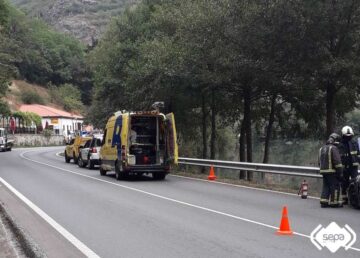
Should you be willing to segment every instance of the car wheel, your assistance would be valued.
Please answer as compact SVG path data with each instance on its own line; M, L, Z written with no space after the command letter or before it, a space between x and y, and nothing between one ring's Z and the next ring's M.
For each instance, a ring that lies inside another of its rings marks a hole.
M93 161L89 159L88 164L89 162L88 167L90 170L93 169L94 169L94 162Z
M70 163L70 159L71 160L68 156L65 150L65 161L66 163Z
M74 152L73 155L74 164L78 164L78 157L77 159Z
M162 172L160 173L152 173L153 179L158 180L164 180L166 176L166 173Z
M118 162L116 162L115 167L115 176L117 180L122 180L126 178L127 177L127 173L121 170L118 164Z
M79 167L83 168L87 165L86 164L81 157L82 156L79 156L78 161L78 165Z

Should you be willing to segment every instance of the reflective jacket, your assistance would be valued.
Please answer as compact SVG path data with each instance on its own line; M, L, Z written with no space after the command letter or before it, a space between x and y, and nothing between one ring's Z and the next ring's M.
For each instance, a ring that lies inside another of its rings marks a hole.
M342 174L342 164L338 148L334 145L332 144L328 144L319 149L319 159L320 173L322 174L335 173Z
M343 140L338 146L341 158L342 164L347 168L351 167L355 167L359 165L360 154L358 145L356 141L352 140L347 141Z

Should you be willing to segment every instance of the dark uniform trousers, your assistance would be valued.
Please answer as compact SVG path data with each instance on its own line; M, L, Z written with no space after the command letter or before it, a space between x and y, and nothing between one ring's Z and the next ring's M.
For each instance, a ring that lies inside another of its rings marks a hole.
M319 152L319 158L320 172L323 177L323 186L320 201L321 206L324 207L328 206L335 207L342 207L342 202L340 199L340 183L339 179L342 173L342 167L341 160L338 148L334 144L328 143L320 149Z
M335 173L331 173L327 174L323 174L323 185L321 197L320 202L323 205L336 206L341 205L340 194L340 182L339 182Z
M343 166L343 178L341 186L342 188L342 198L345 204L348 200L347 194L348 188L350 184L350 179L355 180L357 176L358 172L357 172L359 164L360 154L359 148L357 142L354 140L347 140L343 139L343 140L339 145L339 151L340 153Z

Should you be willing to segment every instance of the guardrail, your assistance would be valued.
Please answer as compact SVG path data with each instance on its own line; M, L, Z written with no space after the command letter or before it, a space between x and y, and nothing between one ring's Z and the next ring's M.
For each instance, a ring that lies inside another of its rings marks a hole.
M236 170L243 170L264 173L292 176L306 177L313 178L323 178L319 173L319 169L320 168L316 167L295 166L270 164L254 163L227 161L215 160L201 159L187 158L179 157L179 164L197 166L208 167L212 166L216 168L220 168Z

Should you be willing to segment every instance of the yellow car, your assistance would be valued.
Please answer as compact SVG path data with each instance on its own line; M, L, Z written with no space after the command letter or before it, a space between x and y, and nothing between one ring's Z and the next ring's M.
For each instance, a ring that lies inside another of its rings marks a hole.
M64 155L65 153L65 162L68 163L69 163L72 158L74 160L74 164L77 164L78 162L80 147L85 145L85 144L87 141L92 139L92 137L87 137L89 136L84 137L80 136L77 136L69 142L66 147L65 150Z

